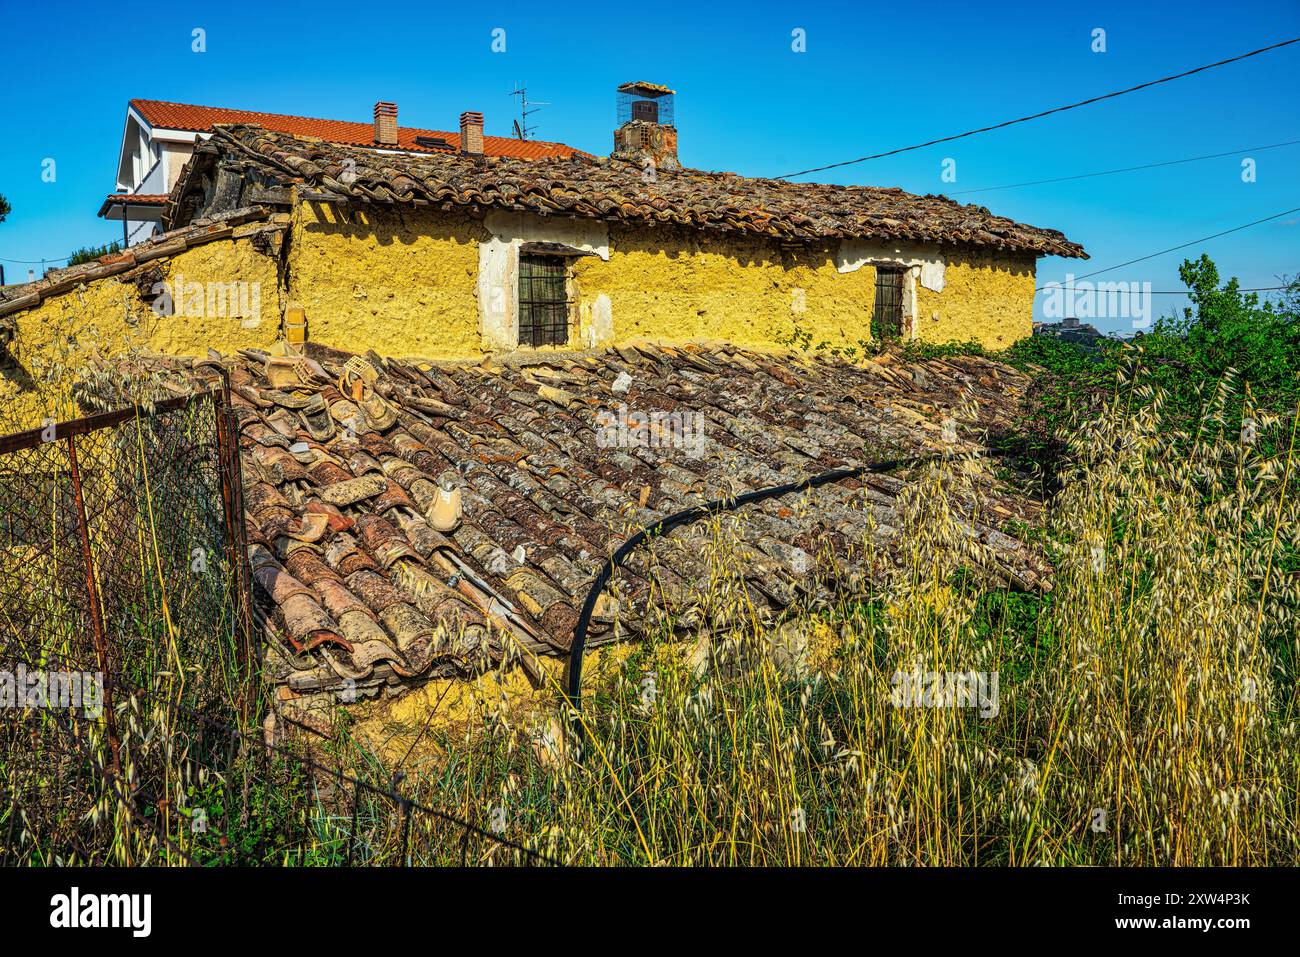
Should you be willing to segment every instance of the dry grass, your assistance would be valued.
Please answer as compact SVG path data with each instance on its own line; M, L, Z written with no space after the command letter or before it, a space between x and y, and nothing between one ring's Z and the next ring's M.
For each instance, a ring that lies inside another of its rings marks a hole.
M947 459L914 476L893 520L905 549L878 582L845 576L840 555L820 554L813 574L838 585L831 599L797 605L779 622L765 619L745 588L746 553L733 514L713 521L707 554L711 578L690 609L659 615L646 640L628 654L599 655L586 674L581 737L573 733L557 682L522 706L515 674L481 675L458 703L455 727L437 726L409 708L386 749L345 737L329 760L381 784L400 763L406 795L571 864L636 865L1294 865L1300 862L1296 725L1300 543L1300 498L1296 494L1296 420L1253 419L1250 396L1227 382L1210 398L1195 436L1169 430L1159 394L1122 380L1110 405L1072 431L1073 472L1034 530L1056 569L1050 595L1030 595L995 584L989 548L964 531L981 503L969 458ZM0 823L18 827L17 859L33 863L95 860L125 864L232 860L314 864L394 861L403 846L395 818L380 800L358 808L355 840L344 794L241 743L232 764L171 709L133 699L119 716L126 774L138 807L163 829L132 818L101 776L70 755L67 768L4 766L7 794L21 794L59 778L73 810L37 830L12 802ZM942 690L906 707L895 702L899 673L997 675L997 708L964 707ZM466 859L455 825L419 818L406 853L418 863L458 863ZM478 840L468 859L491 864L515 859ZM102 729L91 727L81 742L104 758ZM213 829L195 835L187 820L202 807ZM1229 426L1244 403L1248 428Z
M742 588L743 548L728 517L713 526L710 583L691 620L709 623L680 641L681 619L668 618L629 659L604 661L587 675L582 740L567 732L556 687L548 711L522 714L504 694L483 694L478 718L443 740L427 767L406 767L424 785L426 798L573 864L894 865L1255 865L1300 863L1296 789L1300 768L1296 737L1297 580L1293 568L1300 545L1300 509L1295 489L1295 422L1259 421L1252 431L1229 429L1227 409L1248 399L1226 382L1209 401L1197 436L1167 431L1159 394L1122 382L1111 405L1072 436L1074 473L1048 511L1041 536L1056 565L1055 588L1047 598L991 588L979 573L991 557L962 530L961 517L974 503L967 462L951 460L931 468L912 485L901 506L907 571L880 585L843 586L834 602L800 608L779 625L761 620ZM935 699L915 708L892 704L896 672L997 673L999 697L995 716ZM1267 429L1279 430L1285 454L1265 459L1254 440ZM822 556L818 574L833 576L834 556ZM1036 616L1004 613L1028 601Z

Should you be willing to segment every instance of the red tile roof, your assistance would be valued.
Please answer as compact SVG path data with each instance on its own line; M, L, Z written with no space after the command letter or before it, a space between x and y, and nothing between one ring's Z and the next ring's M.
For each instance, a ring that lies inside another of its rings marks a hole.
M169 194L134 194L114 193L107 196L97 215L103 217L110 208L127 202L132 206L164 206L169 198Z
M333 143L375 148L373 123L332 120L139 99L131 99L130 104L154 127L207 133L216 124L243 123L256 124L273 131L299 136L316 137ZM483 136L485 155L524 159L565 158L575 154L589 155L562 143L533 140L524 141L507 137ZM460 150L461 138L458 132L399 127L397 149L423 153L449 152L447 150L422 146L416 143L417 137L437 137L447 142L452 151Z

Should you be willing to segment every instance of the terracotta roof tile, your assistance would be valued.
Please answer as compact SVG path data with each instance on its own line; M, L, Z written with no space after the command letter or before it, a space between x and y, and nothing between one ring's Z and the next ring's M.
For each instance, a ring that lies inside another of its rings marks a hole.
M136 194L114 193L107 196L97 215L104 216L108 209L114 206L128 203L133 206L165 206L169 198L169 194Z
M245 125L216 127L212 139L197 148L189 177L196 177L205 157L210 162L220 153L256 163L272 177L361 202L452 204L645 223L668 223L697 228L761 234L784 240L809 241L850 238L973 245L1037 254L1087 258L1085 251L1058 231L1029 226L941 196L908 194L901 189L790 182L684 168L659 170L648 181L641 168L616 159L569 158L527 163L501 157L478 159L458 154L384 156L378 163L374 152ZM184 180L173 191L173 200L183 200L187 188Z
M562 655L568 647L582 602L604 558L636 528L703 500L792 481L832 468L942 450L940 420L970 400L980 416L958 444L972 450L980 429L1005 426L1029 382L1017 371L977 356L933 359L905 366L886 359L859 366L797 354L769 355L721 344L637 347L510 359L491 368L465 363L434 364L367 357L381 372L373 388L397 414L390 427L313 442L294 413L287 438L269 424L286 392L268 388L261 352L218 359L232 377L242 450L246 514L257 599L272 631L271 670L296 691L322 690L350 678L364 688L474 671L520 649L532 655ZM897 497L907 481L880 474L746 507L737 516L745 578L759 614L775 614L798 595L816 593L825 585L807 572L819 549L830 549L852 574L877 575L902 557ZM689 617L708 573L703 526L689 526L632 558L594 622L593 644L629 636L646 627L651 592ZM596 435L597 414L625 403L645 412L675 404L704 416L704 443L697 456L682 448L604 448ZM1039 553L985 522L1029 517L1034 508L1005 494L984 474L979 517L967 515L972 537L996 545L988 573L1035 588L1047 570ZM350 355L309 345L319 374L296 388L301 395L333 394ZM462 514L454 529L437 532L439 481L460 487ZM193 386L200 361L149 356L149 368L169 369ZM548 398L543 385L559 377L570 384L572 407ZM880 547L871 567L862 566L856 543L873 534ZM611 388L621 372L633 377L627 392ZM304 468L286 468L285 455Z
M155 127L207 133L217 124L249 123L257 124L267 129L294 135L318 138L346 145L375 148L373 123L342 121L132 98L131 105ZM506 156L521 159L537 159L569 156L580 151L561 143L533 140L523 141L507 137L483 136L485 155ZM451 152L461 149L460 133L398 126L398 149L422 153L447 152L436 148L419 145L417 138L427 137L445 140Z

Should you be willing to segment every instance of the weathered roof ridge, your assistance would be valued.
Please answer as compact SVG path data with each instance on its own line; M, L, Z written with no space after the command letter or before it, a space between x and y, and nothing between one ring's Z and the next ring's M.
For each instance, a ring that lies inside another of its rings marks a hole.
M670 224L767 236L786 241L857 239L967 245L1046 255L1087 258L1083 248L1055 230L1031 226L937 195L918 196L896 188L792 182L687 168L647 171L617 159L573 157L535 161L447 154L421 156L380 154L335 143L271 131L254 125L217 126L211 139L196 150L238 155L283 182L301 184L339 199L364 203L458 205L651 224Z
M64 294L81 284L121 275L149 262L176 255L190 248L221 240L266 237L288 230L288 217L275 214L265 207L252 206L233 210L217 216L202 218L130 247L75 266L52 270L43 277L30 283L0 287L0 317L37 307L45 300Z

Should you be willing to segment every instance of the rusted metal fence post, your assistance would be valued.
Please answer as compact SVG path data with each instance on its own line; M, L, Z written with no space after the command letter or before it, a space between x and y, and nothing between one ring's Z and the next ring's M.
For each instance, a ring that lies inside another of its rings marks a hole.
M223 368L221 372L221 388L211 392L215 422L223 509L226 531L227 562L235 592L235 624L243 674L243 700L241 704L241 717L246 723L256 702L258 663L253 637L254 631L251 602L251 577L248 570L243 511L242 480L238 434L230 393L229 377Z
M113 691L114 685L95 570L81 480L76 451L76 436L70 433L67 438L70 475L76 509L76 517L86 583L86 592L97 659L103 676L104 711L110 747L112 767L115 776L120 776L120 741L116 729Z

